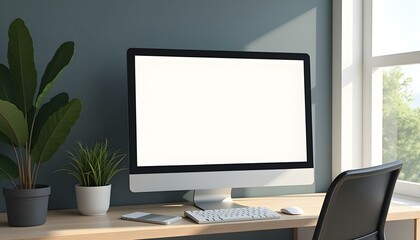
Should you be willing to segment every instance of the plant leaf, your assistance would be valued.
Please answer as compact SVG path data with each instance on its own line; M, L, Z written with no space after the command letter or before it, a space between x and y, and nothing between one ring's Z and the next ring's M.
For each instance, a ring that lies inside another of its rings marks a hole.
M74 42L65 42L58 48L55 54L52 59L47 66L47 67L41 80L40 88L38 94L35 106L37 110L41 105L43 100L55 82L60 73L63 69L70 61L74 53Z
M0 130L6 137L10 139L11 142L17 146L22 147L25 143L28 137L28 126L26 120L23 115L22 111L19 110L15 105L11 103L6 101L0 100Z
M0 65L0 100L6 100L10 102L12 102L12 90L10 75L10 71L5 65L1 64Z
M30 33L23 20L19 18L12 22L9 28L8 58L9 65L13 87L16 92L16 95L13 103L26 114L32 106L37 84L37 75L34 60L34 52L32 39Z
M50 116L42 127L38 138L32 149L32 158L34 162L39 163L49 160L58 149L60 145L64 142L70 131L72 127L79 117L82 109L82 105L80 99L74 99L54 113Z
M32 136L32 147L37 140L41 129L43 125L47 120L49 116L50 116L64 106L69 102L69 97L67 93L60 93L54 97L47 103L41 106L41 107L35 119L35 121Z
M0 141L1 141L11 146L13 146L12 142L11 141L6 135L1 132L0 133Z
M17 178L19 175L18 167L16 163L7 156L0 154L0 179L9 179L11 180Z

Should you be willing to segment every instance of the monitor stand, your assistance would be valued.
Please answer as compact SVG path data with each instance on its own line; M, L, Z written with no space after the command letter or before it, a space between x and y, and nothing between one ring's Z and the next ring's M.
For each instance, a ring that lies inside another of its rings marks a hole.
M193 201L195 205L195 206L203 210L220 209L233 208L237 208L244 207L244 206L237 204L233 203L231 196L231 188L225 188L223 189L215 189L195 190L194 193Z

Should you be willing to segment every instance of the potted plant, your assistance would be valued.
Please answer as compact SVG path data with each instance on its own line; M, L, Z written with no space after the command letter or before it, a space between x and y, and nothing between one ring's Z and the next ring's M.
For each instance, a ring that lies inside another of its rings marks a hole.
M0 139L11 146L11 151L0 155L0 178L10 179L13 186L4 188L3 193L5 197L8 222L10 226L30 226L41 225L45 223L48 206L48 200L50 193L50 186L37 184L37 178L40 164L50 160L59 147L65 140L73 126L79 117L82 107L81 101L77 99L69 100L68 93L60 93L51 98L48 102L44 103L45 98L61 72L70 61L74 52L74 42L64 42L56 51L52 59L48 64L38 85L37 72L34 61L34 52L32 39L29 31L22 19L16 19L10 25L8 33L9 37L7 56L8 60L8 67L0 63Z
M75 186L77 203L77 207L82 215L103 215L108 211L110 203L111 189L110 181L115 174L125 169L119 165L126 156L123 154L119 154L119 150L111 150L107 139L106 141L96 143L91 147L84 145L79 141L77 147L73 152L68 152L70 160L69 164L71 169L61 169L74 177L80 182Z

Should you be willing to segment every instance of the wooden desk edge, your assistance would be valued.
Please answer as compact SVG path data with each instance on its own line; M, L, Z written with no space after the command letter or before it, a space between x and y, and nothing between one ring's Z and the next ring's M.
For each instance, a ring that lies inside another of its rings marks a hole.
M234 199L239 203L248 206L266 206L277 211L282 207L292 205L301 206L306 212L300 216L289 216L283 215L282 219L276 220L253 221L203 225L194 223L187 218L178 223L170 225L159 225L125 221L118 219L122 214L135 211L142 211L172 215L183 215L184 210L196 209L189 203L120 206L111 207L107 215L101 216L80 216L76 210L60 210L50 211L45 225L28 228L16 228L8 227L6 221L6 214L0 214L0 239L58 239L62 240L73 239L92 239L100 237L100 239L144 239L212 234L290 228L292 229L315 226L323 200L325 194L303 194L274 197L250 198ZM388 217L388 221L413 219L415 223L415 236L420 240L420 210L407 206L392 204Z

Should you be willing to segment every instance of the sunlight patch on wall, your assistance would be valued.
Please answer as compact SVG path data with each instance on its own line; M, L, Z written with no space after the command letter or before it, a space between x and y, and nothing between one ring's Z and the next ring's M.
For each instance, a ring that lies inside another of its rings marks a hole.
M313 57L315 56L316 42L316 8L314 8L294 18L251 42L245 46L245 50L256 51L271 51L275 50L289 52L304 52L308 53Z

